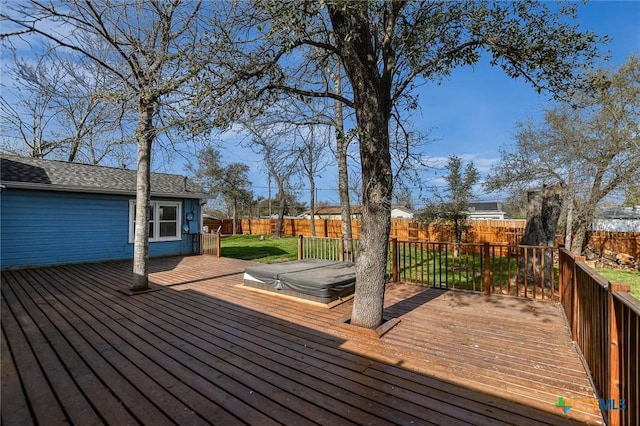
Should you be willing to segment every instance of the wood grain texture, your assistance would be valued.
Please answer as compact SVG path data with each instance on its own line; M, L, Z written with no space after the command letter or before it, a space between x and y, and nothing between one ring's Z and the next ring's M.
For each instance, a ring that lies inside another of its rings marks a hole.
M351 313L352 300L330 309L245 289L241 285L243 271L251 262L205 256L153 258L150 269L151 286L162 290L130 297L119 291L130 286L131 262L113 262L2 272L2 421L3 425L42 424L291 424L399 424L554 425L603 423L598 409L582 405L564 414L556 405L559 395L569 400L594 398L592 386L570 339L559 304L554 303L425 288L403 284L389 285L385 300L385 317L402 319L379 339L343 326L338 321Z

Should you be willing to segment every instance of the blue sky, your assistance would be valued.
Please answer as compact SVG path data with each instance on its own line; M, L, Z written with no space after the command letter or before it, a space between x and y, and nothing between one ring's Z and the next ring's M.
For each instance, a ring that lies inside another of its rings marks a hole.
M445 82L438 86L427 86L423 92L423 121L436 127L434 134L441 140L431 145L432 155L437 156L456 154L480 163L477 167L482 168L494 162L500 146L512 143L516 122L529 119L540 120L542 108L550 106L547 94L538 95L531 87L522 81L508 78L499 68L493 68L484 63L472 68L460 68ZM607 48L611 53L611 61L609 65L602 63L606 67L618 68L632 52L640 52L640 1L617 2L599 1L580 6L579 22L582 29L594 29L598 35L607 34L613 39Z
M413 113L411 126L421 132L431 131L432 142L423 149L422 155L434 161L444 163L448 155L458 155L466 161L473 161L483 176L497 160L500 148L512 144L517 122L541 119L543 108L550 106L547 94L539 95L523 81L510 79L498 68L491 68L486 61L472 67L464 67L454 70L451 76L438 85L429 84L419 87L419 110ZM611 59L610 63L601 63L604 68L616 69L632 53L640 54L640 0L634 1L594 1L580 5L577 22L583 30L593 29L598 35L610 35L611 43L602 49L609 51ZM241 148L237 134L216 135L211 139L220 150L226 162L243 162L250 166L250 177L255 195L266 197L268 193L267 175L261 156L246 148ZM169 153L156 150L153 170L188 175L192 174L186 166L187 161L196 162L196 147L190 143L185 143L178 153ZM337 171L334 165L323 172L317 182L318 200L338 204ZM428 185L443 185L441 173L426 171L422 180ZM482 193L479 186L475 197L480 200L500 199L500 195ZM426 202L415 192L413 201L418 208ZM303 188L298 194L301 200L308 203L308 193ZM21 46L28 50L29 46Z
M430 84L420 87L420 109L415 115L414 128L424 131L431 129L431 136L435 140L426 147L423 154L436 160L455 154L468 161L472 161L483 175L498 158L499 147L513 144L513 137L517 122L529 119L540 120L542 108L550 106L547 94L539 95L523 81L510 79L498 68L493 68L484 62L474 67L459 68L446 80L439 85ZM593 29L599 35L608 34L612 40L605 49L610 50L611 62L602 66L615 69L633 52L640 52L640 1L613 2L607 1L596 1L581 5L577 20L582 30ZM258 155L239 149L232 137L220 147L229 162L241 161L251 165L250 177L257 195L267 196L267 177ZM338 204L336 171L329 168L318 182L318 199ZM476 198L484 200L497 199L499 195L476 192ZM441 184L436 177L426 174L424 180L437 185ZM415 193L413 202L418 206L425 203ZM299 193L303 201L307 201L308 196L305 190Z

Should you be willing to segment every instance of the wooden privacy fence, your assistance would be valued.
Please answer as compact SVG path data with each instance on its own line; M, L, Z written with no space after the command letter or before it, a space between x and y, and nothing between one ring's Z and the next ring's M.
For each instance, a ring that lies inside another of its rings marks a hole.
M583 257L574 255L564 248L559 249L560 291L560 301L566 315L573 338L582 353L600 396L600 406L609 426L638 425L640 421L640 363L638 351L640 343L640 301L629 294L629 286L609 282L586 265Z
M386 268L388 279L393 282L406 282L446 289L455 289L481 291L488 295L497 293L536 299L558 299L557 272L553 265L553 260L557 255L557 249L549 247L523 246L510 246L503 244L479 243L466 243L458 244L447 242L402 241L393 237L390 242ZM358 253L358 240L344 240L340 238L319 238L299 236L298 259L315 258L334 260L355 261Z
M464 236L464 241L468 243L481 243L486 242L507 244L513 246L520 244L526 225L526 220L471 220L469 229ZM425 226L414 220L408 219L392 218L390 237L405 241L455 241L453 229L446 227ZM601 252L606 249L616 253L626 253L640 260L640 233L595 231L587 233L587 242ZM242 219L238 233L253 235L271 235L275 232L277 219ZM284 219L282 232L282 236L299 236L312 237L310 219L296 218ZM341 220L325 219L315 219L316 237L333 238L338 238L342 236ZM352 237L357 240L360 235L361 220L352 220ZM229 225L221 230L223 234L230 234L233 228ZM557 243L563 242L563 236L558 236Z
M640 232L622 232L600 231L591 231L587 233L587 238L588 244L595 248L601 255L606 250L616 253L625 253L633 256L636 260L640 260Z
M277 223L277 219L242 219L242 230L243 234L256 235L271 235L275 233ZM311 229L311 223L310 219L298 218L283 219L282 236L297 236L302 235L308 237L312 236ZM322 237L337 238L342 237L342 224L341 220L316 219L315 224L316 236ZM360 221L352 220L352 233L353 238L358 238L360 231Z
M207 233L214 233L218 232L224 235L229 235L233 234L233 219L215 219L203 218L203 226L205 226L207 230L206 234ZM236 224L236 234L242 234L242 228L241 221L237 219Z
M526 222L522 220L477 220L472 222L472 226L465 236L466 242L498 242L515 245L519 242L523 234ZM391 228L390 237L394 237L400 240L417 241L454 241L453 229L448 227L426 226L414 220L394 218L391 221ZM275 232L277 219L243 219L241 225L243 234L258 235L271 235ZM283 220L282 236L300 236L311 237L311 220L302 218L289 218ZM337 219L315 219L316 237L333 238L340 238L342 234L342 221ZM361 220L352 220L352 237L357 240L360 236Z

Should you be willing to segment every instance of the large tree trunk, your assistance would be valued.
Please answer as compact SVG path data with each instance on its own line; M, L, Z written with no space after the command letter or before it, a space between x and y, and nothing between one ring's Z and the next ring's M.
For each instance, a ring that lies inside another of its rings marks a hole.
M387 123L370 96L360 107L356 106L357 114L368 116L358 118L364 136L360 141L360 153L362 165L363 189L363 208L359 250L356 262L356 286L351 321L353 325L374 329L382 323L390 224L392 178L390 156L384 155L385 147L388 147L388 130Z
M280 178L276 178L278 188L279 192L279 202L278 215L274 237L274 238L281 239L284 220L284 216L286 209L286 195L284 191L284 183Z
M152 143L155 137L155 132L152 121L153 117L153 108L152 103L141 100L139 122L136 131L137 147L136 206L134 244L133 277L132 291L143 291L148 289L149 231L150 179L150 158Z
M562 205L562 194L563 188L561 184L557 184L550 186L545 186L542 191L533 191L528 194L528 203L527 222L525 230L521 243L523 245L554 246L556 233Z
M567 216L567 223L565 237L565 247L571 251L574 255L581 255L585 245L590 224L593 222L595 207L603 197L601 192L597 189L601 184L600 172L596 175L596 180L592 186L589 197L579 203L576 202L573 189L575 185L573 175L573 171L570 170L566 201L568 203Z
M343 240L346 240L344 246L348 253L344 253L352 258L352 246L351 241L352 237L351 212L348 175L347 158L349 141L345 134L344 128L343 105L338 99L334 101L336 142L337 146L336 152L338 171L338 182L339 196L341 205L342 235ZM339 62L336 66L336 72L331 74L334 83L335 93L342 96L341 75L341 66Z
M518 268L518 277L519 281L537 285L540 277L544 276L545 285L549 288L552 271L553 261L551 246L554 247L558 223L562 208L562 185L557 184L552 186L545 186L542 191L533 191L528 194L528 201L527 222L521 245L525 246L550 247L549 249L532 249L522 248ZM544 270L541 268L544 263Z
M311 236L316 238L315 217L316 210L315 207L315 181L311 173L309 177L310 183L310 205L311 215L310 219L311 231Z
M385 71L385 79L378 74L378 64L365 16L354 8L347 7L345 11L329 5L329 12L343 62L352 86L359 136L363 186L363 200L362 223L359 250L356 262L356 282L351 324L371 329L375 329L382 323L391 207L392 177L388 124L390 113L391 76Z
M572 239L573 216L574 198L574 173L571 168L569 171L568 185L566 193L565 201L567 205L567 210L565 228L565 238L564 243L566 248L571 249Z
M571 244L569 248L573 254L577 255L581 255L586 241L588 229L590 224L592 220L591 218L587 219L581 216L576 222L578 224L574 226Z
M566 200L569 204L567 211L566 221L565 228L565 237L564 244L567 249L571 249L572 245L572 241L573 235L572 237L573 230L572 232L573 222L573 199Z
M232 209L233 209L232 214L232 224L233 228L232 235L234 235L234 237L237 233L237 228L236 230L237 224L237 201L238 200L234 199Z

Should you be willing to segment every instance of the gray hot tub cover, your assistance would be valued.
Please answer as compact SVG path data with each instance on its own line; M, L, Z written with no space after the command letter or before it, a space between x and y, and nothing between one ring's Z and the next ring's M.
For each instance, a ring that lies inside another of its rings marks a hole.
M306 294L319 297L327 297L353 287L355 283L355 265L350 262L346 262L316 259L305 259L303 260L251 267L245 269L245 278L250 277L281 290L285 289L297 291Z

